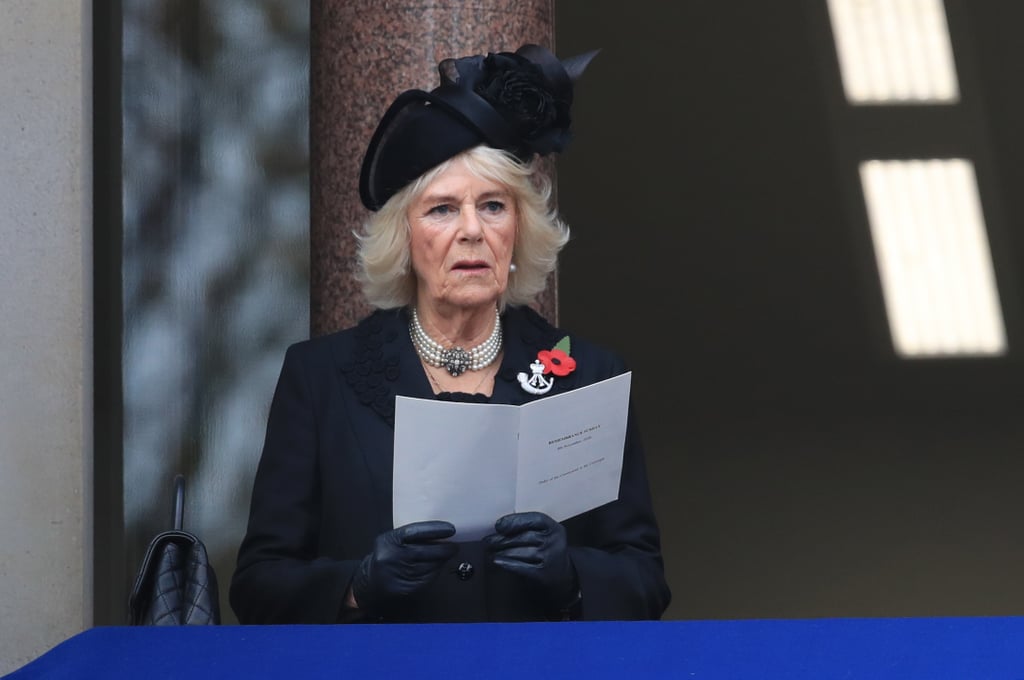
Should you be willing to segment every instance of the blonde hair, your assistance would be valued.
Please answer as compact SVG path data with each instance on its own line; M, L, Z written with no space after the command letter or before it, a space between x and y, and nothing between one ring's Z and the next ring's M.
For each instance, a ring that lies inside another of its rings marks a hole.
M524 164L507 152L485 146L477 146L454 157L425 173L393 196L355 233L359 268L357 277L367 301L374 307L384 309L406 306L415 302L416 278L411 266L410 231L406 215L409 206L434 179L458 159L465 161L467 168L478 177L499 183L509 188L513 194L518 222L512 260L516 267L499 302L500 310L509 304L529 304L546 286L548 277L556 268L558 254L569 240L569 229L550 205L552 186L550 178L538 169L536 161Z

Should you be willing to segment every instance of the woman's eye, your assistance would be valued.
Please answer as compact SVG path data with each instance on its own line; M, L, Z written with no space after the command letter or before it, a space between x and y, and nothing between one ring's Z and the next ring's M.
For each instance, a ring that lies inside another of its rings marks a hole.
M505 210L505 205L503 202L495 200L484 202L484 212L496 214L501 212Z
M433 207L428 210L428 214L431 215L442 217L449 215L453 211L450 205L444 204L440 204Z

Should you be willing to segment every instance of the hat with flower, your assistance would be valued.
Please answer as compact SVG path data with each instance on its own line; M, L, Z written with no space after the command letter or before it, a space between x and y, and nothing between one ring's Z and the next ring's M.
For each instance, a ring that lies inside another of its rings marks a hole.
M360 198L369 210L378 210L396 193L427 171L466 150L481 144L508 151L523 161L564 150L570 139L570 112L573 96L573 84L583 72L597 50L562 61L542 46L527 44L513 52L501 52L444 60L438 66L441 84L431 91L409 90L399 95L384 114L371 140L363 161L360 178Z

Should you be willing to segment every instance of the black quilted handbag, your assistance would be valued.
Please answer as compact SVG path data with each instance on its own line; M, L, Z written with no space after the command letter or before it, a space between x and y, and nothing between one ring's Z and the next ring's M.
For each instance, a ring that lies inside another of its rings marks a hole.
M131 625L215 625L220 623L219 594L215 572L209 560L205 546L195 535L182 529L184 493L184 478L179 474L175 480L175 529L159 533L150 542L137 574L129 599L129 616Z

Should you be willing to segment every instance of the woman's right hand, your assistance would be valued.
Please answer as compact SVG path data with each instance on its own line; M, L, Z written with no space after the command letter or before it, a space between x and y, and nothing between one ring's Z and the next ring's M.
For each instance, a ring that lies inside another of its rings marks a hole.
M383 533L376 538L373 551L362 560L352 581L351 592L358 609L371 616L382 615L399 599L412 594L426 586L438 575L443 564L458 552L457 544L443 540L455 535L456 528L451 523L443 521L422 521L408 524Z

